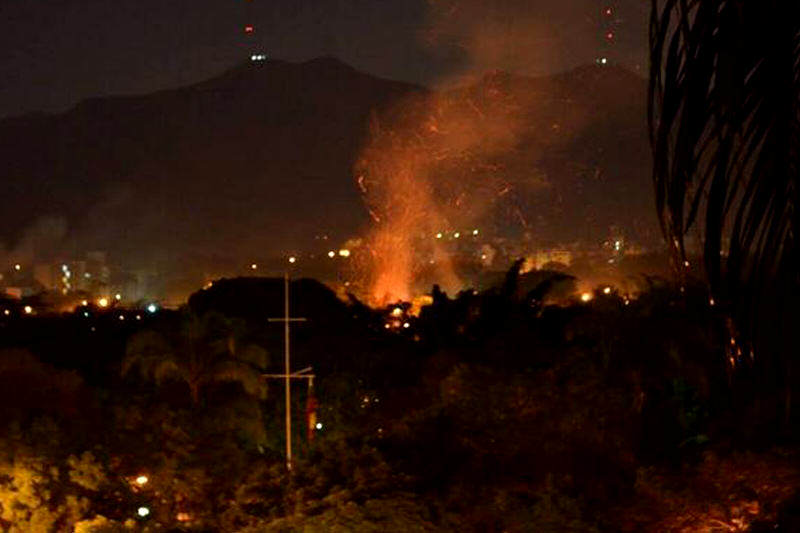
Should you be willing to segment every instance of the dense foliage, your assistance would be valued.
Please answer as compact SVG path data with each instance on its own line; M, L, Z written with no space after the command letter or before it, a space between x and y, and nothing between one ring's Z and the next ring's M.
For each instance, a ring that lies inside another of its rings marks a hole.
M532 287L512 269L502 287L479 293L465 291L452 299L434 289L434 302L415 318L399 305L409 328L385 328L395 306L383 312L337 300L325 287L305 279L294 283L294 307L312 320L296 327L292 341L296 368L314 364L321 428L308 437L304 415L308 389L298 382L293 391L296 467L287 473L283 460L283 390L280 381L255 389L245 370L281 371L282 330L265 319L276 314L264 298L281 305L281 280L226 280L194 296L187 308L125 323L103 314L6 320L0 364L3 424L0 464L0 529L7 531L158 531L674 531L789 526L800 472L789 441L778 441L780 422L754 414L736 359L731 360L728 331L701 289L688 285L681 290L656 280L637 299L598 289L591 302L551 306L545 279ZM234 365L237 372L217 372L223 363Z

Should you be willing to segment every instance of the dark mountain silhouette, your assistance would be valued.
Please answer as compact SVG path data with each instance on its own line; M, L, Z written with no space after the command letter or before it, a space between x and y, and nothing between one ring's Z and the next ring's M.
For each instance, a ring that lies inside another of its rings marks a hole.
M0 120L0 210L3 222L0 238L13 247L27 227L43 216L60 216L69 222L69 248L108 250L115 258L135 264L167 259L190 263L222 261L232 257L267 256L308 247L316 234L326 233L339 240L350 236L369 220L353 178L353 167L367 138L371 117L381 117L382 123L414 119L413 105L405 118L399 102L430 98L428 89L363 74L331 57L298 64L276 61L242 64L218 77L190 86L148 95L91 99L59 115L34 114ZM647 236L651 227L650 185L644 109L645 81L619 68L586 67L554 77L533 79L498 73L488 75L473 85L441 94L480 105L480 96L500 92L524 101L518 112L523 123L517 148L500 159L512 175L535 166L547 176L548 188L529 192L522 180L516 193L533 230L553 240L595 239L607 233L609 224L619 224Z
M419 88L362 74L333 59L323 58L300 64L275 61L242 65L216 78L192 86L144 96L104 98L86 101L65 114L27 116L0 121L0 198L5 240L14 240L20 229L48 213L66 217L83 238L97 242L83 245L130 251L167 246L202 253L224 243L235 254L238 247L295 246L299 237L328 228L355 229L365 218L350 177L351 160L361 144L370 111Z

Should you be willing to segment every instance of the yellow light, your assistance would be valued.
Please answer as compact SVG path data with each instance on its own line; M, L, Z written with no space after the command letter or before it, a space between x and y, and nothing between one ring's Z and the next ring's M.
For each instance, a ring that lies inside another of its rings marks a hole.
M10 314L10 310L6 309L4 311L4 315L7 316L11 315Z
M604 294L608 295L609 294L611 293L611 288L609 287L605 287L603 290Z
M88 301L86 300L82 300L81 303L82 306L86 306L88 305Z
M252 270L256 270L258 267L256 263L254 263L250 265L250 267Z
M149 480L149 478L145 475L139 475L135 480L136 483L141 486L147 484Z
M20 271L21 270L21 266L20 264L16 264L15 263L14 268L16 271Z
M392 315L396 317L402 315L402 308L398 307L397 307L393 309L392 314Z
M592 294L588 292L584 292L581 296L581 300L584 302L587 302L591 300L592 298Z
M455 234L454 232L454 238L456 238L456 239L460 238L460 232L456 232Z
M23 307L25 315L26 314L31 314L33 313L33 309L31 306L27 305Z
M117 293L116 295L115 293L115 298L117 301L121 300L122 297L121 294Z
M104 308L108 306L109 304L109 302L107 298L103 297L99 299L98 298L97 305L98 303L99 307Z
M289 263L294 264L296 261L296 257L292 256L288 258Z
M479 230L478 229L474 229L473 231L473 235L477 236L479 234Z
M340 249L339 251L339 255L346 258L350 256L351 254L350 250L348 249Z
M441 239L443 236L443 234L441 233L437 233L436 236L437 239Z
M329 258L334 258L336 254L333 250L329 251L327 255L328 255Z

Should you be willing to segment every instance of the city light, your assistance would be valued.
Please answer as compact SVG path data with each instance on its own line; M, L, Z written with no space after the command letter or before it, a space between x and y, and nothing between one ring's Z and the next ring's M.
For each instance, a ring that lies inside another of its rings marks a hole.
M592 298L592 294L588 292L584 292L581 296L581 301L585 302L589 302Z
M437 239L441 239L443 236L443 234L441 233L437 233L436 236Z
M88 304L88 300L85 300L85 299L81 301L81 305L83 306L87 306Z
M119 317L118 317L120 321L124 321L125 320L125 316L121 314L120 313Z
M472 233L475 237L476 236L479 234L479 230L478 229L474 229Z
M350 250L346 249L340 249L338 253L339 253L339 256L346 258L350 256L351 254Z
M334 258L336 255L336 253L332 250L327 253L327 254L329 258Z
M139 475L135 480L136 483L141 486L147 484L149 480L149 478L145 475Z
M154 303L150 303L146 308L148 312L152 314L157 312L156 311L158 310L158 306Z
M459 237L460 239L460 232L455 232L454 234L454 238L458 239Z
M289 263L294 264L296 261L297 260L296 257L292 256L288 258Z
M143 518L149 515L151 513L150 512L149 508L142 506L137 509L137 512L138 516Z
M23 308L25 314L27 314L29 315L33 313L33 309L31 306L27 305Z
M104 308L108 307L109 303L108 299L105 297L101 297L103 298L98 299L97 303L99 307Z
M318 430L322 430L323 428L323 424L319 422L317 424L316 422L315 428Z
M410 323L408 322L404 322L403 324L403 328L407 328L406 329L410 327Z
M15 263L14 268L16 271L20 271L21 270L21 266L20 264L16 264Z
M603 293L607 295L609 295L611 292L611 287L606 287L603 289Z
M119 293L118 293L114 295L115 300L120 301L122 298L121 294Z
M258 266L256 263L252 263L250 266L251 270L257 270Z
M5 309L4 311L4 315L7 316L9 316L11 314L10 311L11 310Z
M402 315L403 311L401 307L395 307L392 311L391 315L397 317L401 315Z

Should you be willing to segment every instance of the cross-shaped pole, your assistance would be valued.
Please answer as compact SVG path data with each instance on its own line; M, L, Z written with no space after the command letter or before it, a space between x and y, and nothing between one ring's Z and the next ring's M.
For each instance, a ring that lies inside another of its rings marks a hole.
M290 361L290 322L301 322L307 320L304 318L293 318L290 316L289 303L289 275L287 271L284 276L284 318L268 318L269 322L284 322L285 352L285 371L283 375L285 382L286 439L286 461L287 469L291 471L292 465L291 426L291 392L290 381L292 377Z

